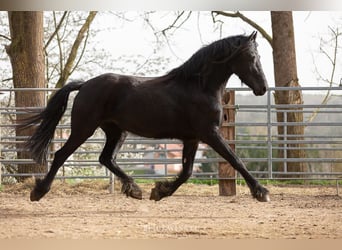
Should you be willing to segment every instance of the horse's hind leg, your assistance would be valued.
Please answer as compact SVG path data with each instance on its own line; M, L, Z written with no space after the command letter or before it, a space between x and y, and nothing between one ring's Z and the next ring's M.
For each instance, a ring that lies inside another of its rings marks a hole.
M183 153L182 160L183 167L182 171L176 180L169 182L170 181L158 182L156 183L155 188L152 189L150 199L153 200L158 201L167 196L171 196L182 184L188 180L192 173L195 156L198 146L199 141L193 140L195 141L184 141Z
M116 156L122 145L127 136L127 132L124 132L118 128L115 124L107 124L100 126L106 134L106 142L103 150L101 154L99 159L100 163L104 165L113 173L121 179L122 185L122 193L124 193L128 196L138 199L142 199L142 191L137 185L132 178L127 175L117 164L115 160L116 160Z
M55 153L54 159L52 163L49 171L44 179L37 179L36 184L30 195L30 201L38 201L49 191L54 178L58 171L58 170L63 164L66 160L85 140L92 135L95 129L92 130L88 128L87 131L79 129L73 129L69 138L62 148Z

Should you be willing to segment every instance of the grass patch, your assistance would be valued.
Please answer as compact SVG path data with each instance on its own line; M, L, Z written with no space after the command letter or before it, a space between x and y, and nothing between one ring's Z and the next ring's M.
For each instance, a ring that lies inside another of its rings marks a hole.
M342 183L342 181L338 180L282 180L280 181L276 181L273 183L271 184L276 185L307 185L324 186L330 186L338 184L341 185Z
M154 179L144 179L136 178L138 179L134 179L137 184L151 184L155 183L156 180Z
M191 179L186 183L199 184L213 186L211 185L216 185L220 182L218 180L214 179Z
M285 186L288 185L299 185L297 186L304 185L326 186L335 186L336 184L340 185L342 186L342 180L337 180L337 184L336 180L259 180L259 183L263 185ZM219 180L215 179L203 179L191 178L193 179L189 179L186 183L195 184L205 185L209 185L210 186L219 184ZM154 179L148 179L138 178L134 180L138 184L149 184L154 183L159 180L166 180L166 178ZM237 179L235 184L245 186L247 182L243 179ZM171 181L172 179L167 178Z
M259 180L259 183L263 185L273 185L277 186L294 185L306 185L325 186L335 186L336 184L341 185L342 185L342 180ZM212 180L208 179L191 179L186 183L200 184L215 185L219 183L219 181L215 179ZM243 179L237 179L236 182L237 185L246 185L246 181Z
M259 180L260 183L264 185L284 186L289 185L306 185L325 186L329 186L336 185L336 181L340 186L342 183L342 181L339 180ZM243 185L245 185L245 181L244 180L240 180L240 183L241 181Z

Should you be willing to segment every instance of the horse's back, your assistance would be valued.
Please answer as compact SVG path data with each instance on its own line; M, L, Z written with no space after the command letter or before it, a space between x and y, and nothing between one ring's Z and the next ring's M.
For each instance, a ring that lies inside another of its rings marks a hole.
M126 114L132 112L134 103L128 100L135 99L143 99L151 91L139 91L138 85L144 84L156 78L148 77L136 77L132 76L107 73L93 78L85 82L75 98L73 106L73 116L89 116L89 118L96 117L92 119L112 119L118 113L122 113L118 110L125 110Z
M117 99L126 95L126 94L134 85L140 82L129 76L120 75L116 74L108 73L109 74L104 74L91 79L84 83L77 96L77 100L74 101L83 102L83 105L87 103L91 105L96 104L96 106L109 100Z

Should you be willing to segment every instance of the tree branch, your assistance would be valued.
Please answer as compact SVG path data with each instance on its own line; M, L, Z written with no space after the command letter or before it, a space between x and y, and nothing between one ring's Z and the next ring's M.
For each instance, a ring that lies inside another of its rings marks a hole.
M239 18L257 30L268 42L271 46L272 48L273 44L272 41L272 37L260 26L252 20L247 17L240 12L239 11L232 13L221 11L212 11L213 14L220 15L233 18Z
M46 50L46 49L49 45L53 39L57 34L61 27L68 13L68 11L64 11L63 15L60 20L58 24L55 28L55 30L50 37L44 47L44 50ZM54 14L54 21L55 19L55 12L53 12Z
M185 18L180 24L177 24L178 22L185 13L185 11L181 11L177 16L173 23L166 28L161 31L161 33L165 36L166 36L166 32L169 30L173 29L177 29L181 27L190 17L192 13L192 11L189 11L188 15Z
M9 77L11 78L2 79L1 82L6 82L14 80L13 79L13 77Z
M173 22L165 28L160 31L156 29L153 25L150 20L149 14L153 13L155 12L149 12L145 13L143 18L146 23L152 30L156 38L157 43L161 43L161 41L160 37L161 37L166 40L165 41L170 51L177 59L182 61L176 54L172 48L170 43L169 40L167 32L171 30L175 31L176 30L178 29L191 17L192 11L187 12L183 11L179 12L177 12L177 15ZM183 21L182 17L184 17Z
M5 39L6 40L11 41L11 38L4 35L0 34L0 37Z
M320 51L327 57L330 62L332 66L332 69L330 75L330 79L327 79L323 81L325 81L329 83L329 87L332 87L334 80L336 69L337 62L338 44L338 40L341 35L342 35L340 32L339 34L339 29L333 30L330 26L329 28L333 36L334 50L332 58L325 49L324 51L323 45L321 43L320 47ZM326 94L321 103L321 105L326 105L328 102L331 95L331 90L329 89ZM315 119L318 114L321 108L317 108L308 119L307 123L308 122L312 122ZM317 68L316 66L316 70L317 72ZM324 79L321 77L322 80Z
M59 53L59 70L62 75L63 67L64 69L63 62L63 52L61 38L58 31L57 33L56 31L57 42ZM56 14L57 13L53 12L54 23L57 28ZM58 28L54 29L57 30L57 29Z
M74 72L80 63L81 59L82 59L85 52L87 43L90 33L90 29L88 29L87 32L86 37L83 44L84 44L82 50L78 59L70 73L70 75Z
M85 35L90 27L90 25L94 19L97 13L96 11L91 11L88 16L85 22L79 31L71 49L69 56L65 65L61 73L61 75L56 85L56 88L59 88L63 86L72 72L75 60L76 59L78 50L83 40Z

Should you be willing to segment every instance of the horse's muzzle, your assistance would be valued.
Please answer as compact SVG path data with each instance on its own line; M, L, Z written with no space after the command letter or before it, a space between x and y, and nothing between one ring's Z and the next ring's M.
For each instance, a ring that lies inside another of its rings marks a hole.
M254 95L259 96L261 96L265 94L267 90L267 88L265 87L261 88L263 89L255 90L253 91Z

